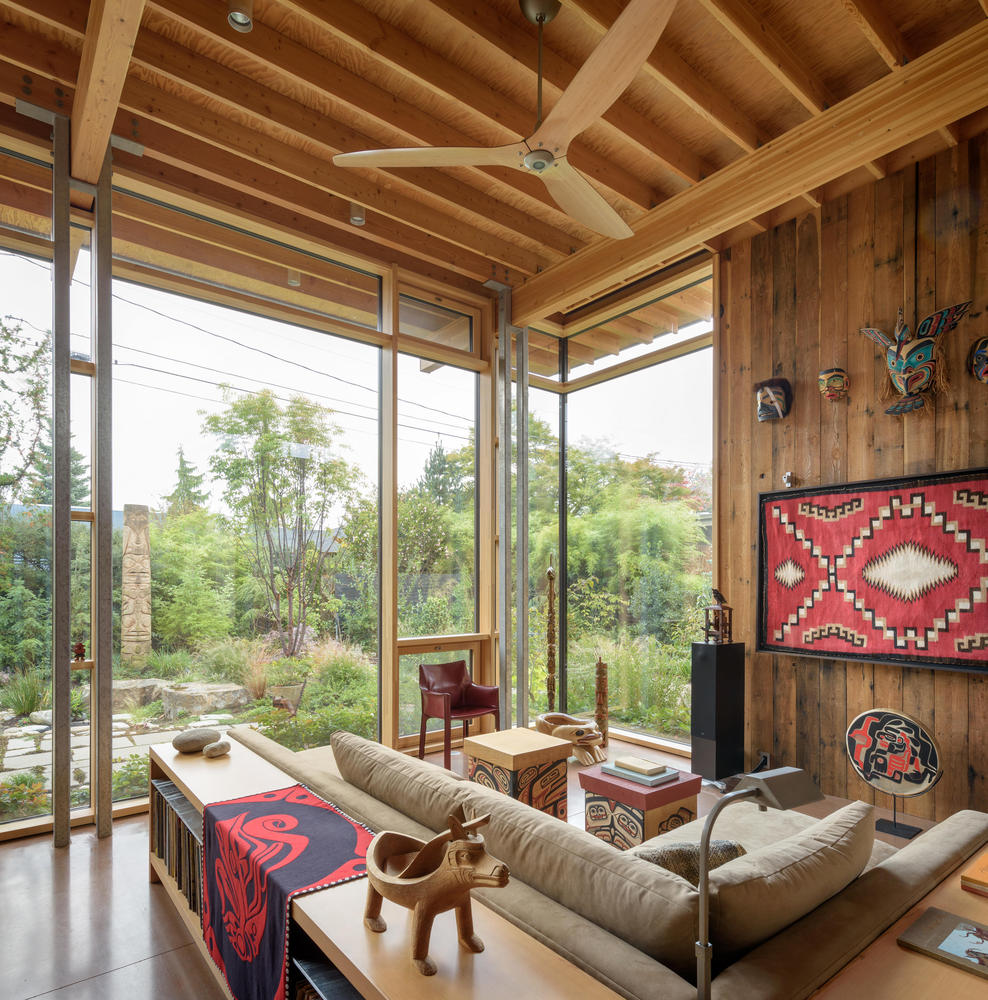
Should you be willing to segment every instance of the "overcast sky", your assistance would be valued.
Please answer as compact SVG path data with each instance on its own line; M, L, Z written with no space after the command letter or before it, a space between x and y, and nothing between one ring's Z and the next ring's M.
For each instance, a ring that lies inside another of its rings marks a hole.
M375 348L146 288L114 282L114 507L119 510L125 502L155 505L174 488L178 446L200 471L206 471L216 441L202 433L203 416L223 409L221 383L249 392L268 386L283 400L300 392L334 409L350 461L360 468L369 486L377 482L377 352ZM571 441L607 441L629 458L655 452L663 462L709 464L712 455L711 354L708 350L570 395L569 428ZM450 452L466 443L474 412L473 375L445 366L423 373L417 359L402 357L399 372L399 479L402 485L415 481L437 437ZM48 265L0 251L0 314L25 319L25 334L50 329L51 295ZM72 287L72 350L89 355L88 257L83 252ZM89 457L88 378L74 376L72 402L74 446ZM530 408L556 428L559 408L555 394L531 391Z

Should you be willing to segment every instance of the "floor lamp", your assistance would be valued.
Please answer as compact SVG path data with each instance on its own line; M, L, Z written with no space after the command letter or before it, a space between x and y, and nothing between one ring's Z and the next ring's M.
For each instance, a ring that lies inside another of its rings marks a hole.
M723 796L715 805L706 818L701 837L699 855L699 933L695 947L697 960L697 1000L709 1000L711 988L712 946L709 940L709 849L712 829L717 816L732 803L746 799L756 801L762 811L767 808L788 809L824 798L818 787L805 771L790 766L744 775L733 791Z

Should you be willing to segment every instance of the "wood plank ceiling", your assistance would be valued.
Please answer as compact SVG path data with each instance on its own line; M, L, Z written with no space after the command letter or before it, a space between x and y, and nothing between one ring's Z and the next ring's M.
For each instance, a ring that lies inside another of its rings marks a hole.
M18 98L73 116L73 176L93 180L111 131L144 145L144 156L115 151L117 187L323 252L371 257L473 291L492 277L515 287L516 319L557 336L584 336L591 358L654 339L710 312L710 285L698 279L696 254L734 242L988 127L988 0L679 0L658 44L623 95L572 143L569 158L636 232L626 241L601 238L560 211L535 175L504 167L353 169L333 165L335 152L394 146L505 145L531 134L536 122L536 29L510 0L254 0L252 32L234 32L222 0L0 0L0 145L26 150L43 135L12 108ZM625 5L619 0L568 0L545 30L544 102L550 109ZM686 257L690 291L669 290L642 315L615 322L587 341L587 303ZM200 240L194 226L165 225L135 199L118 198L119 232L130 246L163 250L163 230ZM0 221L24 223L32 190L45 186L29 165L9 163L0 172ZM235 268L234 258L202 236L218 267ZM553 353L535 343L538 370L550 371ZM351 202L364 207L366 225L351 225ZM359 311L339 314L360 323Z

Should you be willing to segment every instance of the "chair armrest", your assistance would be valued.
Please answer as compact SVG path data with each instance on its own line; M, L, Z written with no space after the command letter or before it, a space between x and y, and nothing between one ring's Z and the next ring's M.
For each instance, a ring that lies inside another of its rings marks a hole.
M451 697L450 693L433 692L420 689L422 698L422 711L426 716L438 718L446 718L450 716L451 706Z
M482 707L498 707L499 701L499 687L483 685L471 682L465 689L461 703Z

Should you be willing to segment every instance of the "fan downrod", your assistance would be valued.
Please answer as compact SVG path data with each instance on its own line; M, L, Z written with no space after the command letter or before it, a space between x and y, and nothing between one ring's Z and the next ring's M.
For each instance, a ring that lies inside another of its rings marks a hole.
M527 19L534 24L547 24L554 18L561 8L560 0L519 0L519 5L522 12Z

